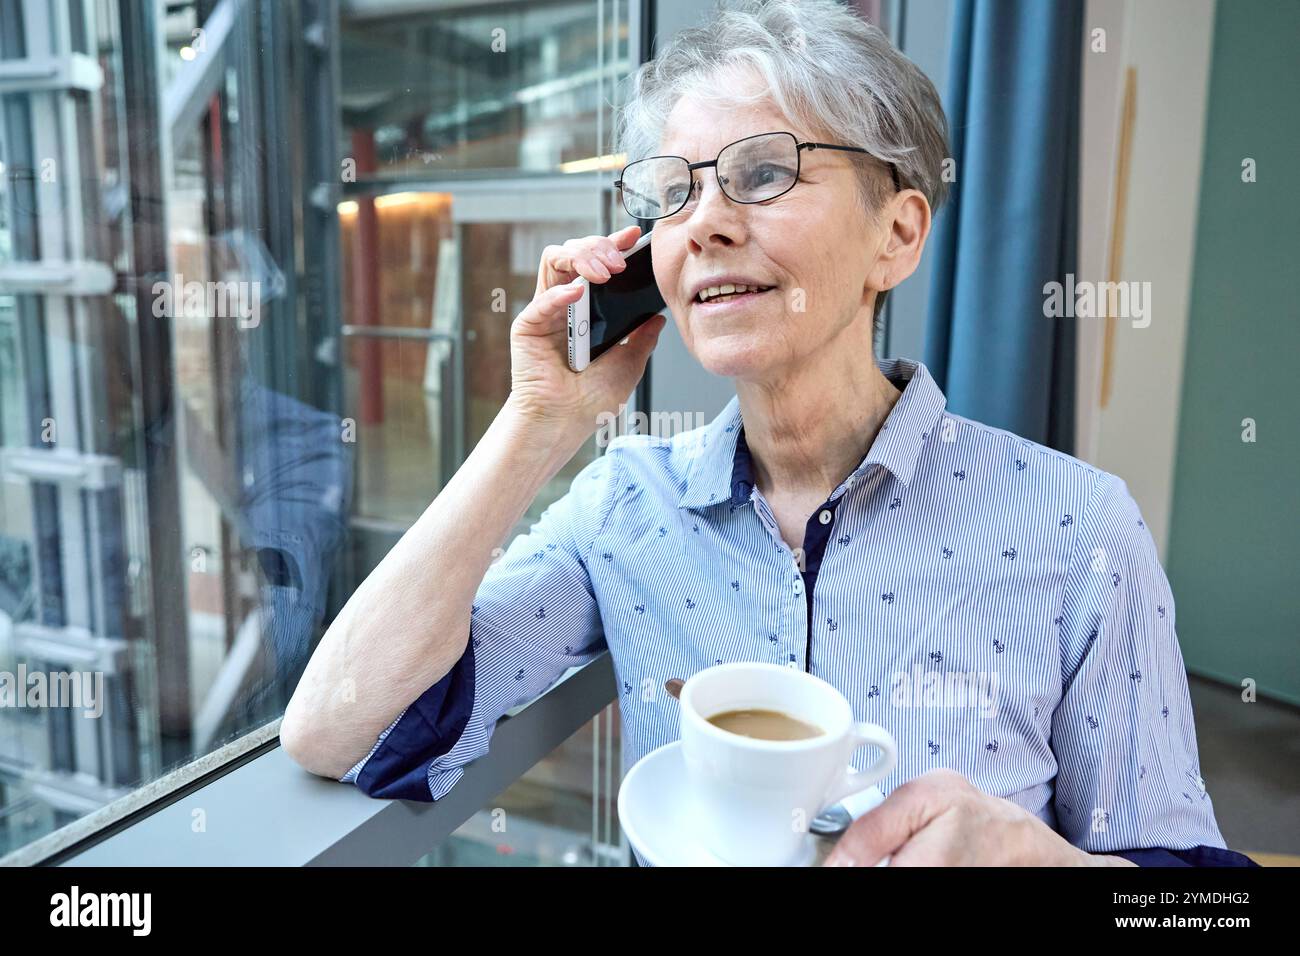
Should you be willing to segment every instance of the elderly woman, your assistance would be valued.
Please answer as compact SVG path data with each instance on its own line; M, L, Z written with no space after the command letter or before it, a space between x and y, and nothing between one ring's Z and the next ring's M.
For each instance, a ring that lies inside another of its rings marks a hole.
M709 426L671 438L625 435L579 473L568 492L500 556L500 545L537 495L636 386L666 321L659 315L579 375L566 367L566 306L580 295L578 276L599 284L622 269L638 226L545 249L534 299L511 325L512 394L459 472L350 599L318 646L283 720L282 743L302 766L385 798L439 799L484 752L499 718L608 648L617 673L624 768L679 735L677 704L663 684L724 660L774 661L820 676L846 695L857 719L882 724L898 739L898 766L880 785L888 799L849 828L829 863L958 863L1119 864L1225 851L1201 777L1185 672L1174 631L1174 604L1148 532L1123 480L1061 453L946 411L944 396L920 362L873 362L873 324L885 294L915 271L942 196L947 124L932 83L874 27L830 2L745 4L685 33L640 71L622 122L624 205L635 218L651 219L655 277L683 341L706 370L734 380L736 396ZM947 701L940 692L949 674L987 676L994 694Z

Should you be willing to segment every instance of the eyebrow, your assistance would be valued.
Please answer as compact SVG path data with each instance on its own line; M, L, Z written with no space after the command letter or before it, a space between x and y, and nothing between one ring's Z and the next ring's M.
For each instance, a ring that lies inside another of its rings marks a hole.
M766 133L785 132L793 135L798 143L811 142L812 137L789 128L781 127L776 128L763 129L756 132L746 133L729 140L711 154L710 158L715 158L721 149L740 141L755 136L762 135ZM649 153L646 157L667 155L684 157L691 162L699 161L679 150L675 151L670 147L658 145L655 152Z

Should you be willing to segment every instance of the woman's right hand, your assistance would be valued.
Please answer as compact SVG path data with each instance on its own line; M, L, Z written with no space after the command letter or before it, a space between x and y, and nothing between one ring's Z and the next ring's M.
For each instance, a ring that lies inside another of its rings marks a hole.
M606 237L597 235L568 240L562 245L549 245L542 251L535 297L511 325L512 392L506 403L543 436L568 436L584 442L599 426L601 412L616 412L637 384L667 319L662 313L644 323L629 336L624 345L611 348L580 373L572 372L567 363L567 307L581 297L580 275L594 285L603 283L626 268L622 254L640 238L640 227L633 224Z

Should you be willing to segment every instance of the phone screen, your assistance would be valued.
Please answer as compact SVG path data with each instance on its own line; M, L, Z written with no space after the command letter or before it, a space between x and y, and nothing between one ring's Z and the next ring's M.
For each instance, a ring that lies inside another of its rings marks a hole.
M665 309L665 303L659 292L654 277L651 254L651 247L649 243L626 259L627 268L611 277L608 282L590 285L590 356L593 360L610 347L615 345L647 320Z

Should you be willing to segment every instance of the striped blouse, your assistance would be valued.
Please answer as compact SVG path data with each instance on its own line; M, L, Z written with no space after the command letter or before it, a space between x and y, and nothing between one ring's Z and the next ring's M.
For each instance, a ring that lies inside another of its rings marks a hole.
M1151 536L1123 480L1070 456L946 411L946 399L922 363L899 359L877 364L903 392L864 459L810 516L801 550L788 547L754 478L737 397L709 425L670 436L620 435L489 569L473 604L470 639L459 662L383 731L371 752L342 778L374 797L437 800L455 786L467 763L486 753L498 719L608 649L616 671L624 773L651 750L679 738L679 711L663 682L724 661L773 661L818 675L847 696L856 719L884 725L898 741L898 765L879 785L884 794L933 767L952 767L983 791L1019 803L1083 851L1122 854L1142 864L1251 864L1225 847L1200 770L1185 669L1175 632L1174 602ZM852 758L861 770L874 756L866 747Z

